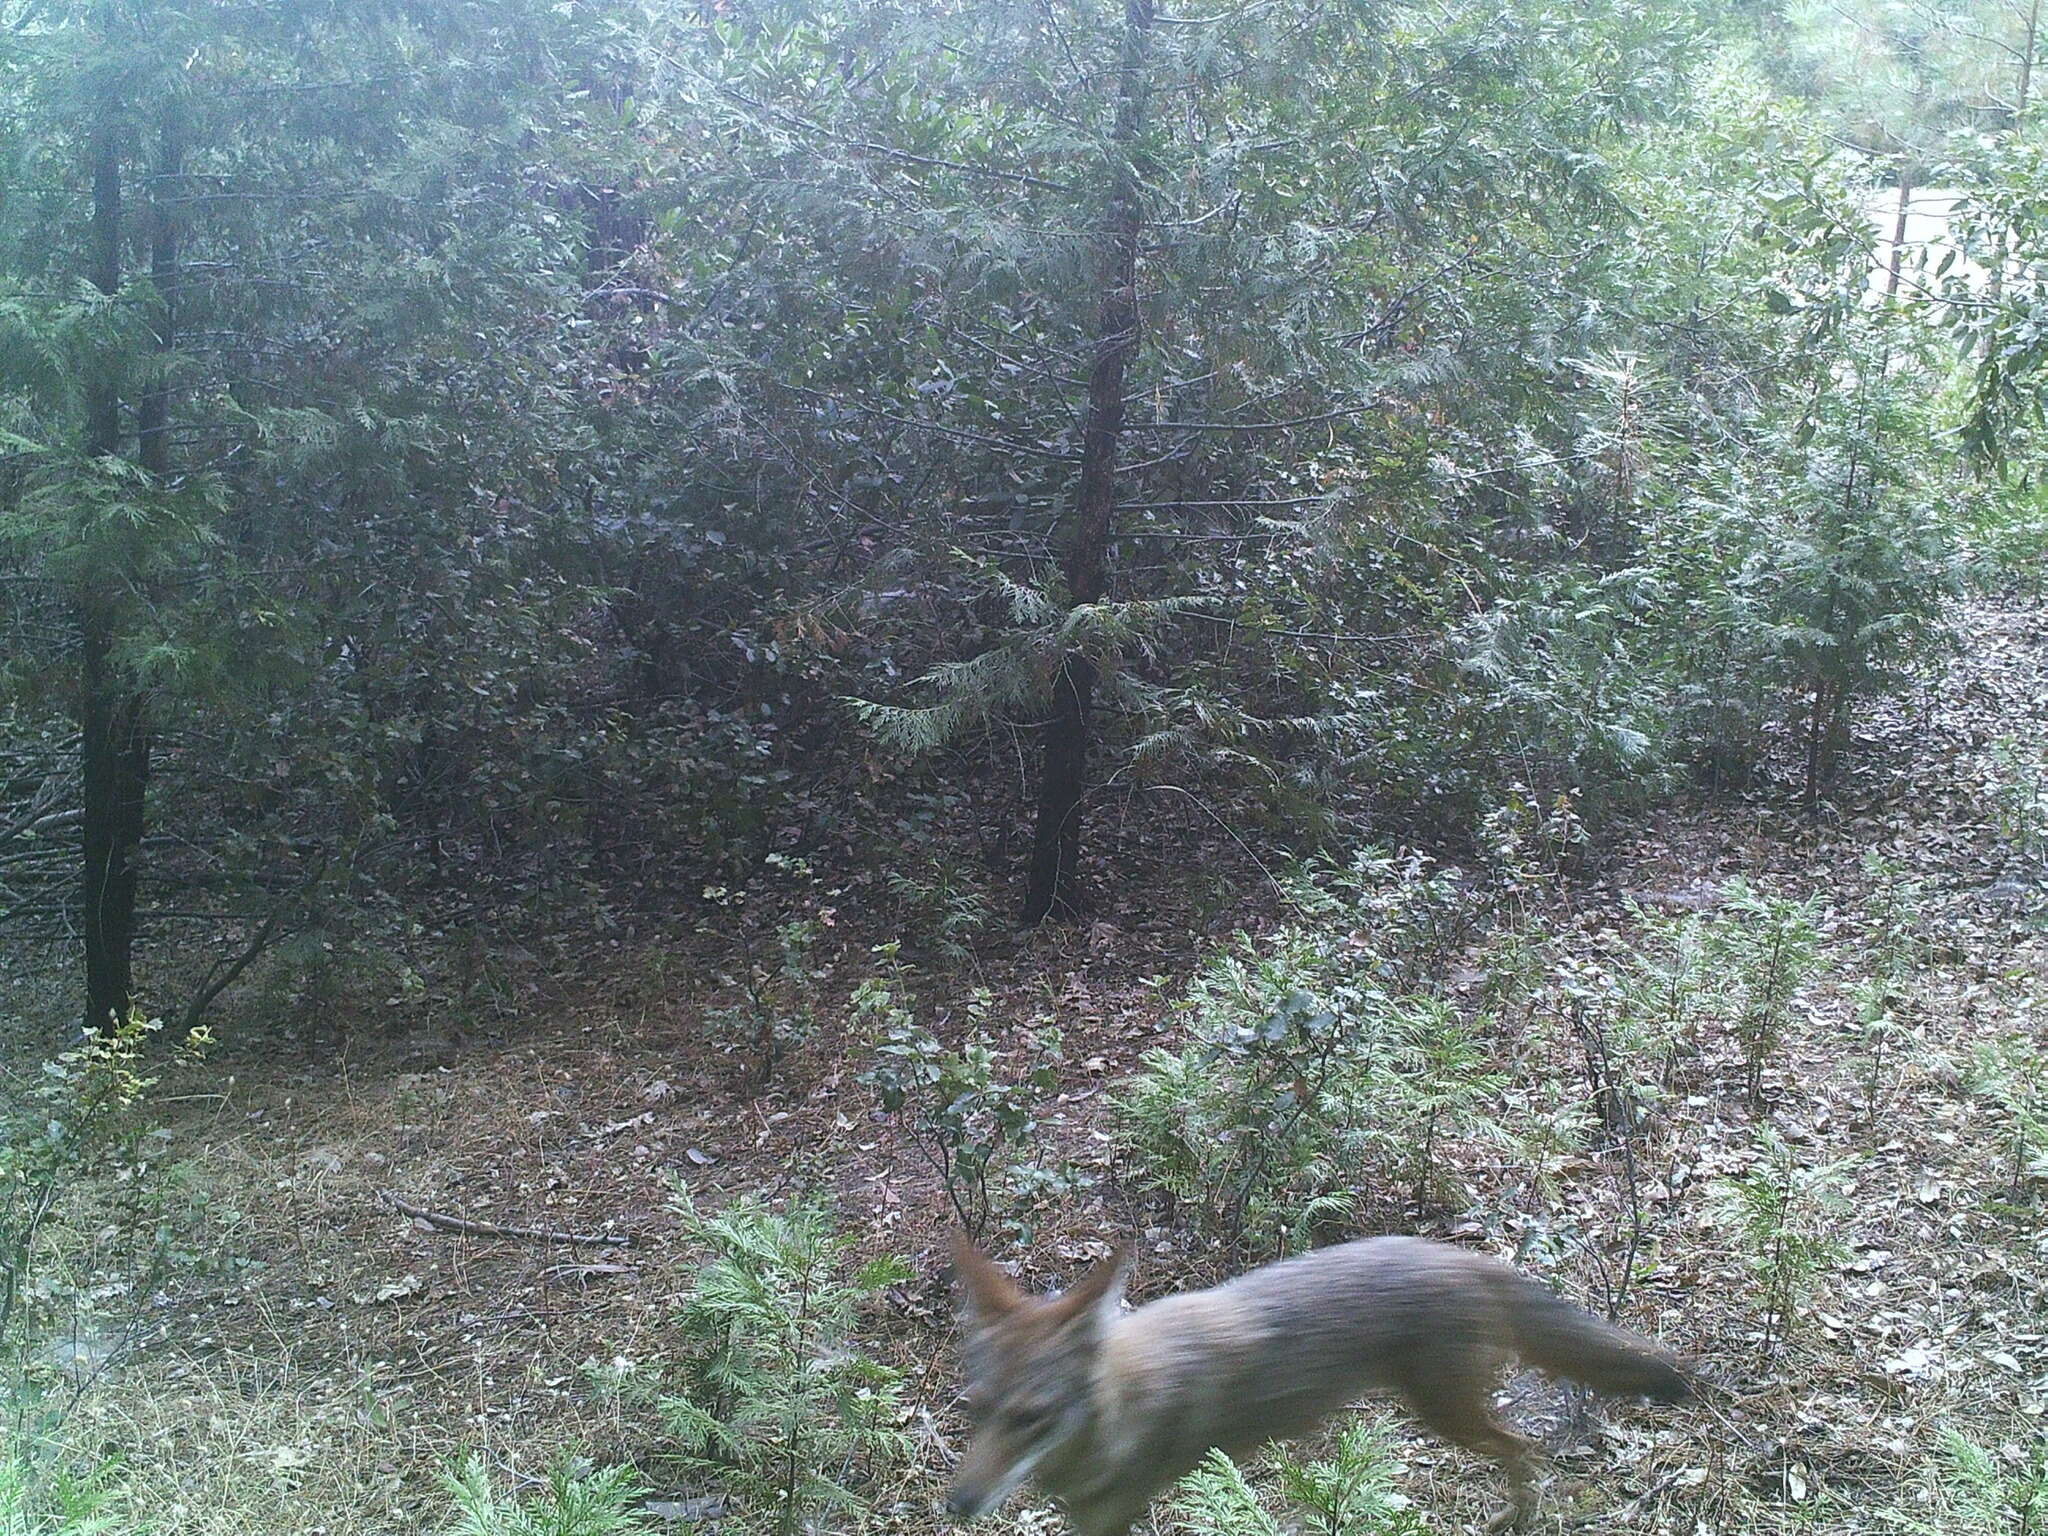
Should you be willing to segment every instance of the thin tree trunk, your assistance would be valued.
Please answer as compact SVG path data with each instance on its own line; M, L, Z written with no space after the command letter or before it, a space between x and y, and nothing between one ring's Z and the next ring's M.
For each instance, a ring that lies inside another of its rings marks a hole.
M2031 91L2031 81L2038 41L2041 0L2031 0L2027 15L2018 67L2011 134L2015 140L2024 132ZM1995 260L1988 282L1988 297L1994 305L2002 299L2006 268L2012 257L2015 237L2008 231L1998 242ZM1991 341L1987 336L1987 349Z
M1890 251L1885 292L1888 297L1896 297L1901 281L1904 242L1907 234L1910 203L1914 180L1913 168L1905 157L1901 155L1898 173L1899 182L1897 207Z
M2013 125L2015 134L2023 131L2030 98L2031 81L2038 43L2041 0L2032 0L2028 13L2018 74Z
M1804 779L1804 809L1810 817L1818 811L1825 769L1824 742L1827 733L1826 722L1830 708L1827 688L1818 681L1813 685L1807 728L1808 735Z
M111 123L103 122L94 128L90 143L93 207L88 233L90 279L102 294L111 297L118 292L122 277L120 233L122 192L118 136ZM116 454L120 447L119 388L112 358L102 358L87 401L86 451L95 457Z
M1123 425L1126 375L1141 333L1136 271L1144 214L1134 154L1143 125L1146 91L1145 66L1154 12L1152 0L1126 0L1116 115L1111 137L1112 183L1104 224L1103 290L1085 410L1073 540L1064 565L1070 600L1077 606L1095 603L1102 595L1116 499L1115 466ZM1026 925L1073 915L1080 834L1080 808L1086 789L1096 665L1077 649L1064 654L1052 683L1053 712L1046 729L1038 808L1023 916Z
M1837 644L1834 652L1838 668L1836 679L1828 680L1823 662L1816 658L1808 733L1804 808L1809 816L1817 813L1824 782L1832 776L1838 722L1847 708L1849 682L1843 653L1856 643L1853 636L1847 644ZM1853 527L1861 458L1851 454L1842 501L1842 529ZM1834 635L1839 620L1841 597L1838 580L1831 578L1826 606L1820 627L1823 633ZM1838 553L1843 534L1837 532L1832 541Z
M1092 697L1097 671L1093 661L1077 652L1067 653L1053 678L1053 712L1047 723L1042 762L1040 792L1023 918L1028 927L1051 917L1066 919L1074 915L1080 827L1080 806L1086 788L1088 747L1092 721Z
M176 342L179 235L176 212L182 174L184 125L181 101L173 94L164 104L160 125L159 154L150 197L151 277L158 304L153 327L155 348L167 370ZM140 402L138 460L143 469L162 480L171 473L169 414L172 386L166 370Z

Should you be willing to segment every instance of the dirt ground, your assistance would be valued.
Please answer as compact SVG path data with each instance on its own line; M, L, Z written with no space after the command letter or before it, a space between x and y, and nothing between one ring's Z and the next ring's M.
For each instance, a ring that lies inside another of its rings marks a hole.
M227 1008L213 1060L165 1083L163 1157L183 1165L193 1257L149 1303L140 1347L81 1406L80 1432L126 1462L131 1510L182 1536L368 1536L439 1529L447 1515L436 1472L457 1449L478 1448L512 1477L536 1475L563 1446L635 1461L672 1502L652 1425L594 1384L605 1372L658 1370L697 1258L674 1239L671 1180L709 1204L736 1192L826 1191L865 1251L903 1255L916 1271L873 1320L875 1349L907 1366L927 1454L901 1491L900 1524L924 1528L957 1422L943 1253L947 1212L931 1171L858 1082L872 1051L838 1024L874 935L830 932L813 1005L819 1023L763 1094L749 1093L745 1052L707 1026L727 961L695 937L608 948L601 964L517 980L505 1015L459 1033L414 1001L301 1049L256 1043ZM2016 880L1983 792L1994 741L2048 741L2048 621L2039 608L1985 603L1966 616L1967 648L1944 677L1871 720L1839 811L1810 822L1774 796L1659 813L1622 849L1597 886L1556 893L1536 919L1563 953L1614 953L1637 931L1629 906L1712 908L1729 878L1823 903L1822 965L1764 1088L1769 1120L1809 1167L1844 1160L1843 1247L1783 1350L1762 1346L1755 1280L1708 1191L1757 1155L1732 1045L1710 1038L1700 1071L1666 1105L1642 1153L1654 1277L1631 1298L1626 1319L1698 1359L1717 1386L1697 1407L1574 1415L1547 1384L1519 1383L1510 1411L1548 1436L1556 1468L1540 1529L1573 1520L1616 1533L1943 1529L1942 1431L1958 1430L2006 1461L2040 1454L2048 1396L2048 1236L2038 1180L2010 1189L2003 1113L1968 1084L1977 1043L2013 1031L2048 1050L2048 946L2037 891ZM1034 1282L1062 1280L1119 1231L1143 1232L1137 1300L1213 1271L1125 1189L1106 1128L1108 1095L1146 1049L1174 1037L1168 1002L1223 926L1270 924L1277 904L1249 877L1242 906L1220 922L1161 895L1140 919L989 942L974 961L910 973L942 1035L974 986L1018 1035L1043 1022L1064 1030L1066 1082L1044 1135L1098 1181L1022 1259ZM1534 1225L1608 1237L1620 1228L1622 1187L1610 1158L1553 1158L1546 1185L1471 1155L1469 1209L1407 1211L1390 1195L1380 1221L1512 1253ZM1874 1108L1850 999L1870 944L1873 848L1925 883L1917 917L1930 954L1913 999L1914 1038L1885 1069ZM1438 1530L1474 1529L1499 1501L1491 1472L1403 1425L1398 1485ZM1505 1114L1584 1089L1583 1072L1554 1030L1503 1040ZM631 1241L570 1244L451 1234L400 1213L386 1197L472 1220ZM1592 1295L1592 1267L1563 1269L1565 1288Z

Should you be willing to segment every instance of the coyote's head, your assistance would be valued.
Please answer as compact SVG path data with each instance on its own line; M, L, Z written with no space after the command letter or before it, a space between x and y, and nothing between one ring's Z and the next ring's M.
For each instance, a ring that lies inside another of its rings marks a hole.
M958 1465L947 1505L956 1516L970 1519L995 1507L1047 1456L1090 1422L1094 1368L1104 1328L1118 1308L1130 1250L1122 1249L1065 1292L1045 1297L1027 1296L962 1234L955 1234L956 1276L962 1286L968 1407L975 1424L975 1437Z

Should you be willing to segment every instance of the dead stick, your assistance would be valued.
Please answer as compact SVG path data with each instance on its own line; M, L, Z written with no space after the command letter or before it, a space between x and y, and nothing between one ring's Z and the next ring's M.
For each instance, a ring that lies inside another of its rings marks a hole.
M387 1190L380 1193L381 1198L400 1213L446 1231L473 1236L514 1238L532 1241L582 1245L621 1247L630 1246L635 1240L631 1234L594 1234L572 1233L478 1221L437 1212L411 1203Z

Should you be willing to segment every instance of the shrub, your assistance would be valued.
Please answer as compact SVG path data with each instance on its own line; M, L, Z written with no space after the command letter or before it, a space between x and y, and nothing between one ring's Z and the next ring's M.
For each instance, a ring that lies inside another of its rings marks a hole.
M1345 1194L1399 1154L1394 1121L1394 1011L1389 996L1368 982L1350 980L1332 945L1289 929L1264 946L1242 935L1203 967L1183 1005L1192 1039L1177 1051L1154 1049L1114 1105L1118 1136L1140 1182L1167 1195L1193 1223L1214 1236L1270 1248L1283 1229L1299 1224L1305 1208Z
M1919 928L1925 881L1907 877L1901 864L1872 849L1862 859L1862 869L1874 884L1865 908L1864 946L1866 973L1852 986L1866 1116L1874 1124L1885 1096L1894 1063L1920 1032L1918 980L1928 958L1929 947Z
M1809 808L1830 785L1860 706L1899 689L1950 642L1946 606L1959 589L1961 566L1938 509L1959 494L1952 462L1927 446L1940 436L1919 373L1891 365L1896 334L1848 325L1835 381L1796 409L1775 408L1759 425L1759 440L1735 455L1710 455L1650 526L1644 558L1663 603L1661 661L1670 676L1678 736L1716 779L1742 779L1765 757L1775 734L1796 743Z
M579 1461L564 1461L552 1470L541 1490L532 1494L504 1493L497 1487L482 1456L472 1453L443 1473L443 1484L456 1508L457 1520L445 1528L446 1536L621 1536L640 1527L630 1507L641 1491L638 1475L628 1466L593 1468Z
M1117 1135L1138 1183L1164 1195L1194 1224L1216 1238L1262 1250L1302 1241L1316 1224L1350 1211L1359 1187L1405 1172L1417 1200L1428 1198L1439 1176L1441 1147L1450 1140L1497 1133L1486 1103L1499 1084L1475 1026L1428 992L1394 990L1454 951L1443 927L1438 875L1419 873L1381 885L1363 882L1370 899L1344 902L1327 892L1303 904L1324 925L1315 930L1289 927L1262 941L1240 935L1207 961L1180 1004L1190 1038L1181 1048L1150 1051L1113 1106Z
M719 1486L749 1519L791 1536L828 1514L864 1508L861 1484L908 1452L897 1373L869 1358L855 1343L856 1310L881 1289L910 1275L900 1260L881 1259L849 1271L850 1238L838 1233L821 1205L800 1202L781 1214L750 1198L707 1218L682 1189L675 1196L685 1242L709 1248L710 1255L677 1321L684 1354L681 1392L661 1398L660 1409L678 1444L675 1463Z
M2048 1174L2048 1056L2028 1036L2016 1034L1980 1045L1971 1060L1965 1081L1970 1092L1994 1110L2011 1196L2017 1200L2029 1178Z
M950 963L962 963L973 957L972 942L988 930L997 915L989 893L954 860L934 855L925 860L922 871L890 870L885 877L886 888L903 909L909 929L917 933L938 957Z
M1914 1530L2023 1536L2048 1529L2048 1435L2037 1435L2027 1447L2013 1447L2008 1461L1950 1427L1940 1434L1943 1475L1934 1493L1942 1511L1939 1523L1914 1523Z
M1744 1060L1746 1092L1753 1106L1761 1103L1764 1070L1776 1054L1797 999L1816 960L1820 936L1815 923L1817 899L1800 902L1765 896L1740 880L1729 883L1727 912L1707 932L1707 957L1719 976L1731 1028Z
M1564 568L1542 568L1520 573L1490 607L1465 622L1451 637L1461 676L1477 686L1469 749L1490 763L1497 792L1548 808L1564 802L1616 816L1667 789L1671 779L1661 745L1670 737L1664 693L1649 654L1644 611L1656 591L1635 569L1605 575ZM1569 850L1567 842L1553 849L1554 860Z
M1643 942L1619 978L1619 1044L1636 1059L1658 1063L1656 1088L1668 1088L1681 1058L1698 1052L1701 1026L1713 1007L1713 982L1707 962L1704 926L1696 915L1646 920ZM1651 1085L1645 1080L1640 1091L1647 1095Z
M1284 887L1291 904L1304 923L1346 937L1346 970L1394 991L1410 991L1434 986L1458 957L1487 914L1487 898L1455 870L1445 868L1416 853L1393 854L1368 846L1341 863L1331 860L1312 861Z
M883 1109L903 1123L916 1149L938 1173L956 1217L979 1238L999 1204L1028 1229L1031 1208L1043 1197L1072 1188L1072 1171L1020 1161L1039 1126L1040 1108L1055 1094L1062 1039L1051 1029L1034 1036L1029 1064L1014 1079L1000 1072L998 1053L978 1028L958 1050L945 1045L903 1004L892 980L870 977L855 991L854 1012L874 1027L876 1063L861 1079L875 1089ZM970 1020L985 1019L991 998L979 990L969 1002Z
M1960 516L1971 557L1970 576L1974 587L1987 592L2015 591L2038 597L2048 590L2048 493L2029 475L1982 483L1981 493L1965 500Z
M105 1031L87 1033L75 1047L41 1063L25 1093L0 1122L0 1365L10 1422L4 1462L30 1501L47 1495L78 1521L97 1479L78 1479L57 1433L70 1406L134 1343L142 1302L177 1256L184 1215L177 1202L182 1187L139 1114L156 1079L143 1073L143 1053L162 1026L138 1016ZM196 1055L208 1042L196 1031L180 1049ZM103 1196L94 1207L85 1202L89 1193Z
M724 930L737 938L739 973L719 978L740 993L738 1003L708 1012L707 1021L714 1033L723 1035L731 1047L749 1051L753 1060L748 1087L756 1094L767 1092L787 1051L809 1037L814 1022L811 1002L820 974L813 957L823 927L814 916L782 920L773 930L773 954L766 953L748 913L746 891L710 885L703 890L703 899L721 909ZM780 870L807 877L808 864L772 854L766 862Z
M1393 1438L1381 1423L1361 1418L1342 1431L1325 1460L1300 1460L1285 1452L1275 1452L1279 1490L1287 1510L1285 1520L1271 1512L1264 1497L1225 1453L1214 1451L1182 1484L1174 1500L1189 1530L1199 1536L1282 1536L1282 1532L1300 1532L1315 1536L1417 1536L1428 1527L1393 1487Z
M1815 1277L1846 1252L1832 1225L1842 1206L1842 1186L1849 1159L1810 1167L1768 1126L1758 1133L1758 1158L1744 1174L1718 1182L1714 1188L1717 1214L1733 1231L1759 1287L1762 1309L1761 1347L1766 1353L1786 1342Z
M1418 1206L1430 1199L1438 1184L1438 1157L1444 1142L1464 1137L1499 1138L1502 1129L1489 1108L1509 1078L1491 1065L1492 1056L1477 1027L1440 999L1414 996L1399 1003L1393 1024L1400 1075L1398 1093L1408 1143L1414 1201Z
M2048 880L2048 764L2039 750L2027 751L2008 734L1993 742L1986 784L1995 830L2022 878L2032 881Z
M151 1527L138 1527L130 1521L122 1523L107 1508L115 1468L108 1463L83 1476L37 1452L24 1455L18 1441L0 1448L0 1536L127 1536L146 1536Z
M1915 667L1949 642L1943 610L1959 586L1959 567L1910 443L1924 433L1873 357L1856 363L1864 388L1822 395L1812 440L1798 455L1797 470L1780 481L1790 521L1771 568L1773 649L1795 700L1804 704L1794 721L1804 749L1806 801L1816 805L1849 739L1853 712L1865 699L1893 692L1909 680Z

